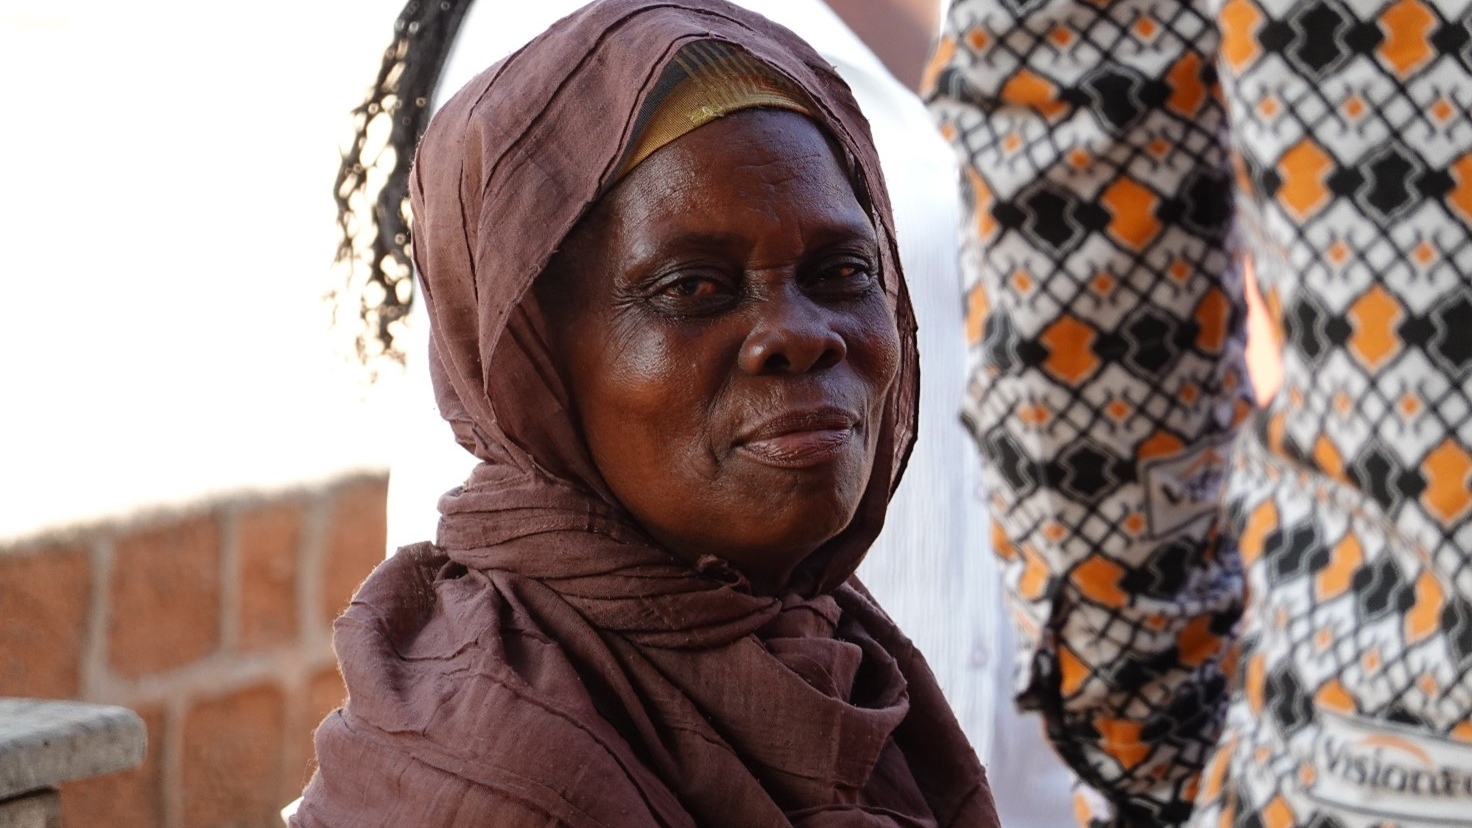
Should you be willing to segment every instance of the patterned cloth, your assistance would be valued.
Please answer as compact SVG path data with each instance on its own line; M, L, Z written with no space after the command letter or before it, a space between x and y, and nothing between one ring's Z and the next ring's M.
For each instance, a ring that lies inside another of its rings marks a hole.
M1102 797L1080 797L1081 816L1142 825L1185 821L1195 800L1194 825L1357 827L1472 825L1472 154L1472 8L1466 0L1227 0L1223 2L954 0L928 82L933 111L966 165L968 302L973 361L966 416L990 465L996 540L1025 640L1017 691L1021 705L1042 710L1059 751ZM1252 260L1283 346L1284 385L1263 411L1254 411L1243 367L1242 260Z

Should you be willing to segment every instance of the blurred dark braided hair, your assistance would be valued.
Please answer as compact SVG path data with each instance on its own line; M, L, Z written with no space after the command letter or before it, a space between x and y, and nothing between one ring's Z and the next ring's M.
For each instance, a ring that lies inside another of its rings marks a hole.
M377 78L365 101L353 111L355 134L351 145L344 153L334 189L341 235L335 261L346 270L343 284L331 294L336 322L355 304L355 345L359 360L367 367L384 357L402 365L404 358L398 330L414 299L408 178L415 148L429 122L434 91L461 24L473 0L408 0L394 24L394 39L385 51Z

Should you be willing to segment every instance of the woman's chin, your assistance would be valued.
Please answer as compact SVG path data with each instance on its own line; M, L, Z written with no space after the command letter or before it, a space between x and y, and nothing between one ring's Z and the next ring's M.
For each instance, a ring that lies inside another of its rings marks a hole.
M819 509L792 508L771 516L745 537L726 532L722 534L723 548L713 553L738 570L753 586L753 591L761 593L780 592L800 565L825 544L843 532L851 520L855 509L847 503L839 504L830 503Z

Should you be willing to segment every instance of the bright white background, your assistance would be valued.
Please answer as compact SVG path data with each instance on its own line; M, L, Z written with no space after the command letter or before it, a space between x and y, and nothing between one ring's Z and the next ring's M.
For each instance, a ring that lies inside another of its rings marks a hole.
M390 35L401 0L256 0L250 3L200 3L177 0L0 0L0 75L8 79L0 125L0 257L4 318L0 325L0 540L245 490L279 488L388 464L383 400L394 383L372 389L335 348L328 331L335 209L330 195L340 149L352 132L349 110L362 99Z

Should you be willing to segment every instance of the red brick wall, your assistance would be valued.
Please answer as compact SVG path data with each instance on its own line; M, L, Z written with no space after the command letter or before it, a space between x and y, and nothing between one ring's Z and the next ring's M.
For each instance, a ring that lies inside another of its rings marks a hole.
M386 481L383 477L355 477L314 489L239 499L140 522L86 527L54 537L0 547L0 695L75 699L124 705L137 711L148 725L149 757L137 770L65 786L62 793L63 826L109 825L118 828L261 828L280 825L277 810L297 796L312 768L311 730L344 695L330 648L330 623L384 552Z

